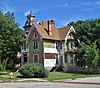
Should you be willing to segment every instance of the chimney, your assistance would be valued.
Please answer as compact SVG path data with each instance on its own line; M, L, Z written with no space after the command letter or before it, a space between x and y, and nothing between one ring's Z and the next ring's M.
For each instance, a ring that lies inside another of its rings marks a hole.
M51 24L54 26L55 25L55 21L53 20L51 20Z
M52 33L50 32L52 32L52 28L51 21L48 21L48 33L51 37Z

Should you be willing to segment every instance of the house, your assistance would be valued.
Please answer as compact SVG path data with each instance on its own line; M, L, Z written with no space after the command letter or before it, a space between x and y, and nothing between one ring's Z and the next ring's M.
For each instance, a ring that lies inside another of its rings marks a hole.
M76 39L75 38L75 31L73 27L74 26L70 26L59 28L58 29L55 25L55 21L54 20L44 21L40 22L42 23L36 23L35 18L35 16L32 16L31 11L30 14L27 16L27 20L24 27L25 30L24 30L26 38L26 40L21 48L22 57L21 58L21 64L32 63L37 63L41 64L46 68L49 70L50 70L54 67L63 66L66 70L67 68L67 67L71 65L75 65L75 59L74 61L75 55L75 49L76 51L75 43Z

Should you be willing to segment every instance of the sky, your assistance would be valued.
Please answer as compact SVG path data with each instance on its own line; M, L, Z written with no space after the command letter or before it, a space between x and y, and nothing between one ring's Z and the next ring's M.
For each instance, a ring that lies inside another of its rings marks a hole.
M4 13L6 13L8 11L14 12L16 22L18 23L21 28L23 27L26 21L26 17L29 13L31 10L34 16L35 14L36 18L36 22L38 22L50 20L55 20L56 24L57 27L61 27L66 26L69 22L73 21L75 22L79 20L84 20L91 19L100 18L100 0L0 0L0 10Z

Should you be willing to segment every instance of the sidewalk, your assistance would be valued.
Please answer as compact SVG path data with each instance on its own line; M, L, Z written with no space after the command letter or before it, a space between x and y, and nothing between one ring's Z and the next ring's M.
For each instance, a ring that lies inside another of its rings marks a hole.
M90 77L86 78L78 78L74 80L70 79L61 80L57 80L51 81L51 82L60 83L65 83L78 84L89 84L100 85L100 77ZM49 82L48 80L45 80L41 78L26 78L24 79L14 80L6 81L0 80L0 83L9 82L29 82L27 81L32 82L30 81L37 82Z
M69 83L82 84L91 84L100 85L100 77L90 77L86 78L78 78L74 80L63 80L64 83Z
M29 79L24 79L16 80L16 82L18 82L29 81L42 82L46 82L48 81L40 78L27 78Z

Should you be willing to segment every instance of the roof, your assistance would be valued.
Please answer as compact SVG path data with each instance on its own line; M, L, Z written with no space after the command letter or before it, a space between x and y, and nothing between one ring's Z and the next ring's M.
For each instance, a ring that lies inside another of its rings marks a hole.
M39 33L43 39L57 40L65 40L65 38L71 27L71 26L64 27L60 28L56 28L55 26L52 26L51 30L51 34L53 35L49 35L47 31L48 30L46 26L39 24L34 23L34 25L33 25ZM35 31L30 31L33 32ZM31 32L31 34L32 34L32 33Z

